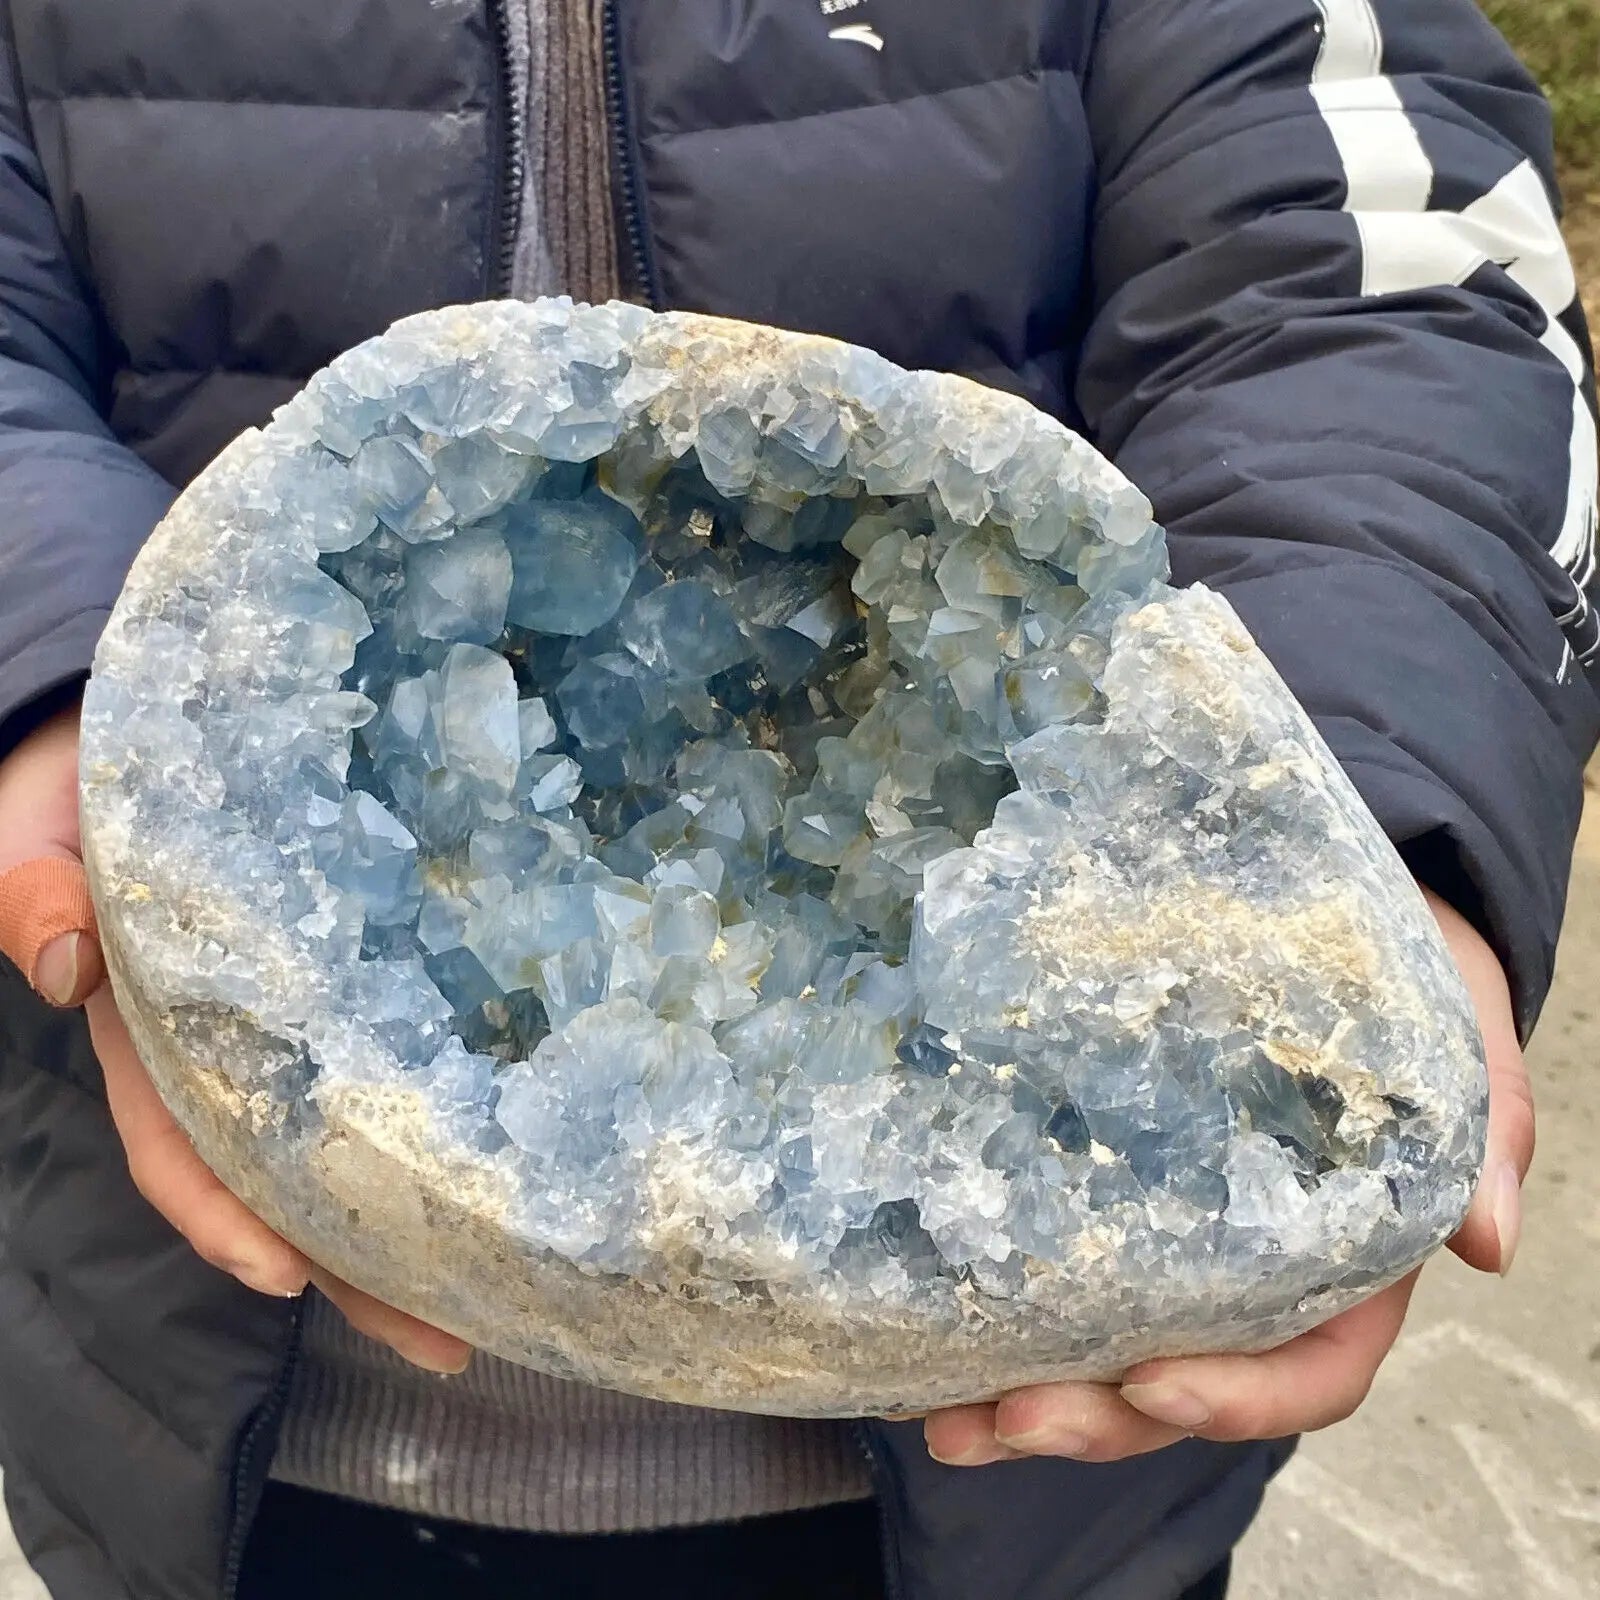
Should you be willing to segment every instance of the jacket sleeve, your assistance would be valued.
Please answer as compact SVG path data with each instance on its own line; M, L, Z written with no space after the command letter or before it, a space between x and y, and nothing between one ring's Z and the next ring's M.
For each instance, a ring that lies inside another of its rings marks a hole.
M114 438L96 406L101 360L96 321L68 261L20 102L11 50L0 28L0 756L23 731L31 712L87 672L97 639L134 555L168 506L173 491Z
M1525 1034L1548 991L1582 793L1582 767L1597 738L1593 369L1573 274L1558 232L1548 111L1535 87L1470 0L1105 0L1085 94L1101 177L1093 244L1095 307L1080 376L1079 405L1098 442L1152 498L1169 532L1177 581L1203 581L1225 593L1310 714L1416 875L1474 919L1501 954Z

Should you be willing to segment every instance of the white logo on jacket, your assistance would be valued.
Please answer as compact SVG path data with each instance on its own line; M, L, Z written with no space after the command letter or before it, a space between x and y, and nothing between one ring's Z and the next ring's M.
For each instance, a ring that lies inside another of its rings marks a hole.
M884 48L885 42L881 35L869 24L860 24L839 27L831 30L829 34L830 39L859 43L881 52Z
M857 23L837 26L829 31L828 37L833 40L861 44L881 53L886 42L871 23ZM865 0L819 0L821 13L826 18L857 9Z

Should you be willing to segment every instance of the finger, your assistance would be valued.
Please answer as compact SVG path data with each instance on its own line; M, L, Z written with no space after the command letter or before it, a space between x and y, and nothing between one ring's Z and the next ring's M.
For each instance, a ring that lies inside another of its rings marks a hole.
M104 970L95 930L93 909L82 864L63 852L23 861L0 872L0 948L41 996L57 1006L79 1005L103 980Z
M1509 1056L1491 1051L1489 1058L1490 1095L1489 1120L1484 1167L1465 1220L1449 1247L1469 1265L1479 1270L1503 1275L1510 1271L1520 1240L1522 1224L1522 1183L1531 1162L1535 1140L1535 1115L1531 1089L1520 1051Z
M1164 1448L1187 1436L1188 1429L1146 1416L1127 1402L1113 1384L1062 1382L1016 1391L998 1402L995 1429L998 1441L1022 1453L1065 1457L1104 1463Z
M1121 1397L1147 1416L1208 1439L1226 1441L1275 1438L1325 1428L1350 1416L1360 1405L1402 1325L1417 1276L1415 1272L1396 1285L1307 1334L1265 1354L1204 1356L1146 1363L1130 1371L1123 1381Z
M305 1288L311 1267L307 1259L260 1220L206 1167L161 1100L135 1052L108 987L102 986L89 999L86 1006L93 1044L103 1069L110 1111L125 1149L131 1176L143 1197L183 1236L202 1258L259 1292L279 1296L295 1296Z
M472 1347L461 1339L393 1307L356 1288L320 1268L312 1268L311 1282L336 1306L357 1331L392 1348L408 1362L435 1373L453 1375L463 1371L470 1361Z
M63 1008L79 1007L107 978L98 938L91 932L75 931L56 937L41 948L29 976L32 987L51 1004Z
M78 755L79 709L75 706L52 717L31 732L0 763L0 816L6 825L0 832L0 871L37 856L81 857Z
M924 1439L930 1455L937 1461L949 1466L972 1467L1020 1458L1021 1453L998 1442L994 1434L996 1406L986 1403L946 1408L930 1413L924 1423Z
M1464 1261L1481 1271L1509 1271L1521 1233L1521 1186L1533 1159L1536 1135L1533 1095L1517 1034L1505 971L1490 946L1465 918L1431 894L1428 901L1472 999L1484 1045L1489 1081L1489 1118L1484 1166L1469 1212L1451 1247Z

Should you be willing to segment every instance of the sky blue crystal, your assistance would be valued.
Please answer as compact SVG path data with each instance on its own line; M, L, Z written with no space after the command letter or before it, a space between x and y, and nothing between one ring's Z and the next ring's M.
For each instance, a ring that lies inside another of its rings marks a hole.
M631 656L610 652L602 655L581 658L557 684L554 696L572 734L586 749L603 748L623 744L647 718L646 692L652 685L651 677Z
M556 725L544 700L537 696L520 700L518 707L519 741L525 759L555 743L558 737Z
M538 462L527 454L500 445L486 435L471 433L443 441L431 456L431 466L440 492L451 507L459 524L466 526L508 505L540 470Z
M508 614L512 622L531 631L578 636L589 634L613 617L632 583L638 566L637 523L625 508L600 496L578 501L536 500L507 509L503 520L515 571Z
M453 771L492 794L509 795L515 783L521 755L517 694L512 670L504 657L476 646L461 644L451 647L439 672L435 714L442 770Z
M141 982L173 1016L236 1014L285 1049L264 1102L293 1109L272 1134L292 1171L342 1095L394 1088L428 1117L404 1136L483 1177L513 1259L547 1257L716 1300L760 1284L775 1304L920 1307L946 1332L1019 1307L1070 1319L1086 1294L1102 1320L1071 1351L1135 1350L1138 1327L1287 1325L1305 1304L1391 1276L1449 1230L1469 1189L1481 1128L1465 1003L1401 868L1292 701L1217 600L1168 590L1165 541L1145 502L1084 444L1016 401L820 341L733 338L722 324L544 304L440 313L352 353L190 492L113 623L85 717L86 839ZM1372 958L1360 984L1327 973L1323 917Z
M503 538L491 532L465 530L446 542L418 546L405 558L403 614L410 629L425 639L489 645L497 641L504 630L512 582L512 562Z
M439 491L429 461L416 443L399 435L386 435L363 442L350 464L350 478L363 500L386 526L409 542L444 536L451 530L454 513Z
M358 897L369 920L382 924L398 923L417 913L415 886L417 855L415 838L373 795L357 791L348 796L339 814L337 850L324 869L330 882Z
M731 606L706 583L692 577L664 584L637 598L622 621L620 631L626 649L655 675L667 682L703 682L751 655L751 642L742 634Z

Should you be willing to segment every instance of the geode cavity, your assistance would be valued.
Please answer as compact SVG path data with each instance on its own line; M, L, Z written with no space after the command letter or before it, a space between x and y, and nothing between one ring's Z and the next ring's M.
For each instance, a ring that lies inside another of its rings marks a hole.
M1415 887L1310 724L1222 599L1167 588L1164 542L1143 498L1082 441L1017 400L826 341L698 317L550 303L467 307L418 317L337 361L263 431L241 437L185 494L141 555L101 645L84 717L84 837L110 968L140 1055L206 1161L269 1222L341 1276L506 1358L667 1399L803 1414L920 1409L1059 1375L1105 1377L1150 1354L1266 1346L1333 1314L1412 1267L1459 1223L1481 1160L1485 1077L1466 995Z

